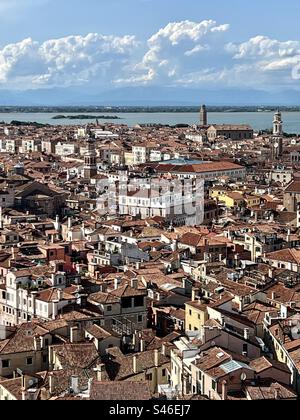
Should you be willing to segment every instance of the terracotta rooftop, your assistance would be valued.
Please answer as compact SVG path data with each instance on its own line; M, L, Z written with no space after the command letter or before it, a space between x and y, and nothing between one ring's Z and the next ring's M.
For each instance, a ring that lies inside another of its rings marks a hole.
M91 392L90 399L93 400L112 401L116 400L123 401L148 400L152 397L148 382L128 382L130 381L120 382L116 381L112 382L101 382L93 381L91 388Z

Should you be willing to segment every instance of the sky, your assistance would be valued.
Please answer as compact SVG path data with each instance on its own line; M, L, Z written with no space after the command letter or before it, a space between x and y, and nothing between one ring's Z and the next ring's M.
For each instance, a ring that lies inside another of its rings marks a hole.
M0 91L26 93L33 90L37 92L56 90L65 91L66 97L73 91L84 96L92 92L100 96L102 92L133 91L144 89L148 92L169 89L177 90L180 100L180 92L192 90L233 90L243 96L248 91L261 91L271 94L278 92L290 92L294 99L300 90L300 38L298 19L300 12L300 3L293 0L253 0L249 1L235 0L84 0L0 0Z

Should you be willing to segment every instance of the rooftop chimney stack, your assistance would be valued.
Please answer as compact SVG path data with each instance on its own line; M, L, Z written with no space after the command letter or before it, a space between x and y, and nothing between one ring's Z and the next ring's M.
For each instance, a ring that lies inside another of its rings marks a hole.
M154 361L155 367L159 367L159 350L157 349L155 350L154 351Z
M197 290L196 289L192 289L192 301L195 302L196 300Z
M250 330L248 329L244 329L244 339L248 341L250 337Z
M80 342L80 331L78 327L72 327L70 330L70 340L72 344Z
M58 300L61 302L63 299L63 291L60 289L58 289Z
M138 281L135 277L135 279L132 279L131 282L131 287L136 290L138 289Z
M134 354L133 361L133 370L135 374L139 373L138 366L138 357L135 355Z
M58 307L59 301L57 300L55 301L53 301L52 304L52 319L55 320L56 320L56 319L58 315Z
M55 381L55 377L54 377L53 373L50 373L49 378L49 389L50 395L53 395L55 391L56 387Z
M60 231L61 225L60 227L60 222L58 214L56 217L55 224L54 226L56 231Z
M117 290L119 286L120 282L120 279L119 278L115 278L114 283L114 289Z
M72 227L72 219L70 216L68 219L68 229L70 230Z
M225 401L227 400L228 396L228 389L227 382L224 380L222 383L222 400Z
M72 392L76 395L79 394L79 377L75 375L74 374L71 378L71 388Z
M37 336L35 336L34 339L34 347L36 352L41 351L42 347L41 342L41 337Z
M105 369L105 364L99 364L97 367L97 381L99 382L103 382L104 380L104 375L106 368Z
M291 241L291 229L289 227L287 234L286 241L289 245Z

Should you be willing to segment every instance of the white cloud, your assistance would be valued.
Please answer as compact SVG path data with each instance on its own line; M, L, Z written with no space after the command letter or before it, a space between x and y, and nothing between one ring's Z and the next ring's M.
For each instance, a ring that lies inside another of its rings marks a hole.
M239 83L243 83L247 85L259 85L270 88L287 87L293 87L298 88L293 77L293 70L300 62L300 41L288 40L290 41L280 41L264 36L256 36L243 43L238 44L230 43L225 46L225 50L232 55L233 63L231 70L231 75L233 76L238 73L241 77L238 78ZM238 61L241 64L233 64ZM244 78L244 81L240 79Z
M257 59L258 57L271 58L276 57L280 57L284 58L293 56L300 53L300 41L290 41L282 42L275 40L269 38L265 36L257 36L252 38L248 41L240 44L235 44L231 43L226 45L226 50L234 54L234 59L239 59L246 58L244 59L252 58Z
M185 56L189 56L188 57L202 52L205 51L209 50L209 46L196 45L195 47L190 50L186 51L184 54Z
M161 29L154 35L150 38L148 42L149 46L153 48L157 48L161 47L164 40L166 40L173 45L177 45L181 41L186 40L186 39L191 41L196 42L203 38L206 34L217 32L224 32L229 29L229 25L220 25L218 26L216 22L212 20L206 20L199 23L188 21L169 23L166 27Z
M36 85L57 86L64 86L89 83L97 79L97 84L105 83L114 76L127 61L133 51L137 48L138 44L134 36L114 37L92 33L85 36L74 36L53 40L49 40L41 44L29 38L15 44L8 45L0 51L0 82L13 86L28 88ZM24 78L29 85L24 85Z
M198 68L200 63L212 59L209 55L211 49L219 43L223 34L229 30L229 24L218 25L214 20L205 20L199 23L187 21L169 23L166 27L162 28L148 40L148 51L144 54L143 58L135 68L139 75L131 76L127 79L127 83L172 83L187 71L189 72ZM123 82L126 82L126 78Z
M82 85L100 89L115 86L150 85L164 86L217 87L245 87L274 89L284 87L299 89L291 73L300 62L300 40L281 41L258 35L244 42L236 43L229 42L230 28L228 24L219 24L211 19L200 22L183 21L170 23L151 36L146 43L138 41L135 36L124 36L102 35L98 33L91 33L85 36L79 35L50 40L40 43L30 38L5 46L0 52L0 88L23 89L45 87ZM0 9L5 2L0 0ZM42 0L25 0L29 1L44 1Z

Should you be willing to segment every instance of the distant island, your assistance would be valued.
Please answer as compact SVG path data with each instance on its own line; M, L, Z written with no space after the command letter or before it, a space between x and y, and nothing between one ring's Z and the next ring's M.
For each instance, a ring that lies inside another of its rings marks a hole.
M10 123L10 125L18 127L24 126L31 126L37 128L51 127L50 126L49 124L44 124L36 122L26 121L12 120ZM1 122L0 125L4 125L6 124L5 122Z
M59 115L51 117L54 120L61 120L65 119L74 120L115 120L121 119L120 117L112 115L102 115L98 116L90 115Z

